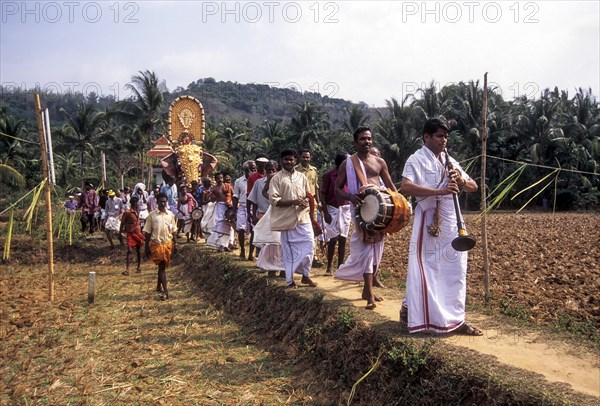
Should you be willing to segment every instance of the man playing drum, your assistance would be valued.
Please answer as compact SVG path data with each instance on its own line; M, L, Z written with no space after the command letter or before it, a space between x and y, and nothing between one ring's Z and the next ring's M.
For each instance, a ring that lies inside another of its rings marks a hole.
M418 203L416 208L410 245L406 289L406 298L400 313L401 322L411 333L425 331L440 333L457 332L462 334L478 336L483 335L480 330L465 323L466 276L467 272L467 253L456 251L451 244L458 232L455 209L452 195L459 193L461 189L467 192L475 192L479 186L462 169L457 162L444 153L450 128L446 122L438 119L430 119L424 124L423 135L424 146L408 158L403 171L402 191L416 198ZM448 171L446 163L447 158L451 161L453 169Z
M353 133L356 152L355 157L360 175L355 168L352 157L347 158L340 166L335 186L335 192L337 197L343 200L348 200L352 205L351 210L354 218L355 211L361 204L361 200L357 194L360 187L366 184L361 185L358 176L364 177L367 184L379 187L381 180L390 191L397 192L390 176L387 165L383 159L370 154L370 148L372 144L372 135L369 127L360 127ZM384 300L374 294L373 286L381 286L376 274L382 257L384 244L383 235L380 235L379 241L363 241L363 233L355 222L355 228L350 241L350 255L347 260L335 273L335 278L344 280L357 281L364 281L362 296L367 302L367 310L376 308L375 302Z
M232 206L232 202L233 188L231 184L224 182L224 173L215 173L214 176L216 183L211 189L211 195L215 202L215 215L214 213L215 226L210 235L206 241L207 245L212 246L217 248L219 252L230 251L229 244L231 226L225 215L228 208Z

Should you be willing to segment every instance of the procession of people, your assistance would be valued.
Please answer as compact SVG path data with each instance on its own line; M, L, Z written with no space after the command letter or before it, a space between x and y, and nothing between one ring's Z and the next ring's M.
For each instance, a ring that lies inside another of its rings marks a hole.
M72 194L64 206L70 215L81 210L82 232L103 230L111 247L115 247L113 237L127 247L124 275L128 277L132 253L136 252L136 273L141 272L141 246L158 267L157 290L163 300L169 299L166 276L171 257L176 251L176 242L182 233L188 243L204 243L220 252L239 250L240 260L252 261L270 277L284 277L287 288L316 287L313 268L322 266L316 256L318 243L327 266L322 275L363 284L361 298L366 301L366 309L373 310L385 298L375 293L375 288L385 289L379 274L386 236L394 222L407 222L408 213L401 214L394 196L398 196L397 183L404 195L411 197L415 211L411 237L405 297L400 312L400 324L410 333L422 332L439 333L456 332L472 336L482 335L481 330L465 322L467 252L454 249L452 243L457 234L457 215L452 198L462 192L475 192L478 186L446 151L450 126L442 119L432 118L425 123L422 134L423 146L406 161L400 182L394 183L385 160L375 146L370 127L359 127L353 134L355 153L337 152L333 166L320 178L316 167L311 165L311 151L284 149L276 161L262 153L245 160L232 186L232 174L221 172L191 182L191 188L185 183L177 185L177 177L164 175L162 185L154 185L149 194L144 183L136 183L130 196L128 187L118 191L102 189L97 195L91 182L86 182L84 192L76 199ZM394 204L385 204L380 199L390 199ZM388 206L395 206L390 215ZM346 255L349 234L349 251Z

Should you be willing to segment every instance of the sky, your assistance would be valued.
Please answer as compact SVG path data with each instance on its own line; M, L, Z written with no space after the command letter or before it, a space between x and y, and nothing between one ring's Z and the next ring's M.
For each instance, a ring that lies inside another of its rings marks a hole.
M437 88L462 81L481 80L488 71L488 81L507 101L519 96L536 97L545 89L557 87L573 96L577 88L591 89L597 99L600 93L600 1L578 1L262 1L0 1L0 83L4 89L31 89L36 86L50 91L113 94L120 100L131 95L125 85L140 71L153 70L171 91L202 78L243 83L259 83L281 88L293 88L379 107L392 97L400 100L432 82Z

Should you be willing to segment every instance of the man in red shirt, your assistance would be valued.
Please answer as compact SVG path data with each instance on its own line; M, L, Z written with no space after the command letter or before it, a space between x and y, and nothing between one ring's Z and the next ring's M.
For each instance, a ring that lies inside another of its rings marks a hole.
M136 248L137 260L136 274L141 272L141 248L145 242L145 238L141 231L141 227L138 206L139 197L135 195L130 198L130 209L124 212L121 220L120 233L127 232L127 242L126 269L122 274L128 276L129 272L130 256L132 252L132 248Z
M247 194L249 196L256 181L266 176L266 165L269 161L267 155L263 153L256 154L255 162L257 170L249 175L247 182ZM249 251L248 260L253 262L254 258L253 253L254 248L255 248L253 244L254 236L253 226L251 222L249 224L250 230ZM256 214L252 211L256 209L256 206L251 204L246 205L247 217L249 219L253 219ZM260 249L256 248L258 253Z
M338 175L339 166L346 158L348 154L338 154L335 158L335 166L325 173L322 179L321 196L321 201L326 225L326 229L324 237L327 242L327 265L326 276L332 275L332 262L336 247L338 244L338 267L344 263L346 242L350 227L351 221L350 205L348 200L344 200L335 194L335 186Z

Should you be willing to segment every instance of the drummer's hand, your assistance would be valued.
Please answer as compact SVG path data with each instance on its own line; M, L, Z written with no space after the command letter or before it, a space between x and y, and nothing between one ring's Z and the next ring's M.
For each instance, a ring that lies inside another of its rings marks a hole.
M362 200L355 194L350 194L348 200L356 207L360 207L362 203Z
M324 214L324 219L326 223L331 224L331 220L332 220L331 214L327 211L325 211Z

